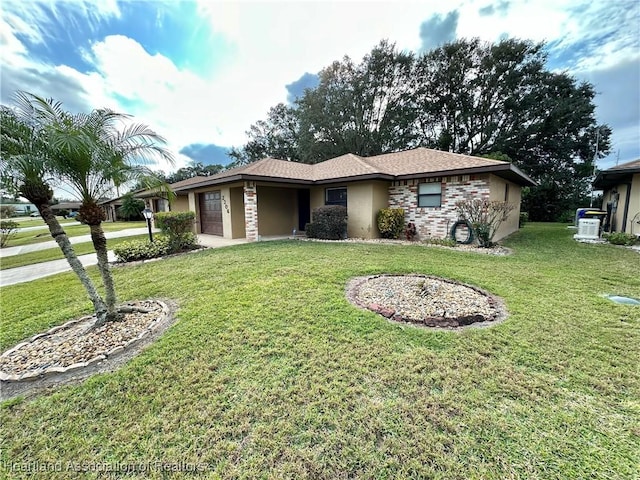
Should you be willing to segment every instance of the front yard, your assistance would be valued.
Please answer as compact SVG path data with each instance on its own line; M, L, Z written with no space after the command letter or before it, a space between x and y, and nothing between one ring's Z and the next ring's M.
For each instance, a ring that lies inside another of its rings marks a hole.
M501 257L416 246L373 244L341 244L289 241L255 243L185 255L151 263L113 269L121 300L168 297L179 303L178 321L159 341L118 371L32 399L3 403L0 464L10 478L33 478L18 470L26 465L61 465L61 471L40 473L41 478L71 478L74 466L127 465L139 471L126 478L167 478L156 462L179 468L170 478L193 478L192 465L209 478L413 478L464 479L635 478L640 460L640 307L616 305L599 295L613 293L640 298L639 253L615 246L577 244L563 225L530 224L506 243L515 254ZM391 323L377 314L355 308L344 297L349 278L379 273L417 273L435 275L478 286L503 298L510 315L507 320L488 329L438 331ZM3 350L29 336L88 312L90 305L72 272L2 289L0 343ZM88 478L105 478L102 472L89 472Z

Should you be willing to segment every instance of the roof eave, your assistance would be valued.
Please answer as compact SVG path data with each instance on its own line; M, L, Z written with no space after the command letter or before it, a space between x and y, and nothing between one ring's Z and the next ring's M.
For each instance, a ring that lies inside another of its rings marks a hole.
M398 180L421 178L441 177L459 175L467 175L488 173L492 173L514 182L522 186L537 186L536 182L523 172L512 164L506 163L504 164L445 170L425 173L419 173L403 175L399 175L395 177Z

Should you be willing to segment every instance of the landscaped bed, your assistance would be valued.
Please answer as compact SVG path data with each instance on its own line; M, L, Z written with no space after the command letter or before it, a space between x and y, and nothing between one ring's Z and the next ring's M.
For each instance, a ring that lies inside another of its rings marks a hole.
M409 245L303 242L263 242L201 252L113 270L122 301L169 297L178 304L177 321L154 344L116 371L25 400L14 400L3 404L0 464L9 478L73 478L76 469L89 469L88 478L103 478L106 474L94 470L130 467L130 478L163 478L163 468L179 469L170 478L194 478L193 470L213 478L434 478L439 479L496 478L634 478L640 458L640 371L640 316L638 307L614 304L600 295L610 293L640 298L636 252L607 245L578 245L563 225L528 225L505 244L514 252L509 256L475 255L466 252ZM490 328L446 331L390 322L379 314L352 306L344 294L350 278L383 274L420 274L449 279L487 291L503 299L510 317ZM90 305L72 272L25 284L2 288L0 343L3 351L27 338L90 312ZM30 465L54 470L35 474L22 471Z

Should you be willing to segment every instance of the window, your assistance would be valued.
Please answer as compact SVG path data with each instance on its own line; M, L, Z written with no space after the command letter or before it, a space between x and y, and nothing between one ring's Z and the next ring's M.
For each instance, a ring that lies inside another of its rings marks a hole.
M440 183L423 183L418 185L418 207L440 207L441 205L442 187Z
M347 207L347 187L341 187L339 188L327 188L325 191L325 205L339 205Z
M505 186L505 190L504 201L507 202L509 201L509 183L506 183Z

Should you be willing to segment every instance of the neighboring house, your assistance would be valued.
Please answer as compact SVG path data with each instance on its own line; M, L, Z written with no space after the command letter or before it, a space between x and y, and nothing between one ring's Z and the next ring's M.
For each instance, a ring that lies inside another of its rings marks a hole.
M379 237L376 221L378 210L389 207L405 209L405 222L415 222L420 238L436 237L443 238L449 234L449 229L458 218L455 203L468 197L511 202L517 206L495 235L497 240L517 230L522 187L535 185L534 181L510 163L506 162L421 148L369 157L348 154L312 165L268 158L212 176L189 179L170 186L180 197L185 198L175 210L191 210L196 212L196 232L232 238L246 238L252 242L263 236L289 235L295 230L302 231L310 220L313 209L325 205L345 205L348 213L348 236L367 239Z
M640 158L599 172L593 183L594 189L603 190L603 201L602 210L608 212L608 217L605 223L606 230L610 232L622 232L640 234Z
M57 204L51 205L51 208L54 213L56 213L62 210L66 210L70 213L73 212L77 212L81 206L81 202L60 202Z

